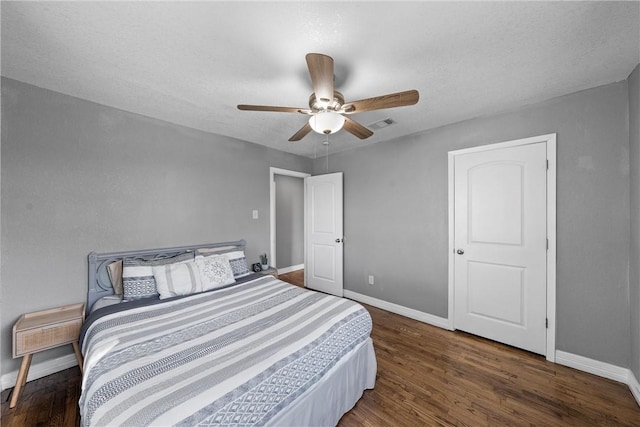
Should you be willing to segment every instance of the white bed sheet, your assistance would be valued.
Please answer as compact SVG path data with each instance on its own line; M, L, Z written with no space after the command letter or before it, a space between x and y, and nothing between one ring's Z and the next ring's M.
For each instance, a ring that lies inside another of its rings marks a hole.
M282 412L266 425L282 427L291 426L335 426L344 414L351 410L362 396L364 389L373 389L375 384L377 365L372 341L370 337L358 347L352 350L340 363L333 367L324 380L316 385L298 398L287 410ZM327 411L327 407L331 407L333 411Z

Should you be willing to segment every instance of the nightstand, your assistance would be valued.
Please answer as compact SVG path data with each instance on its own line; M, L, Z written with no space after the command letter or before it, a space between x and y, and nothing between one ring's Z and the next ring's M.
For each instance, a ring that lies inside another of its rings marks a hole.
M275 278L277 279L278 277L278 271L275 267L271 267L271 266L266 270L262 270L260 273L264 275L271 275Z
M47 310L24 314L18 319L13 328L13 358L23 357L10 404L10 408L14 408L26 381L32 358L34 353L72 343L79 367L82 373L83 361L78 342L80 330L84 320L85 304L74 304Z

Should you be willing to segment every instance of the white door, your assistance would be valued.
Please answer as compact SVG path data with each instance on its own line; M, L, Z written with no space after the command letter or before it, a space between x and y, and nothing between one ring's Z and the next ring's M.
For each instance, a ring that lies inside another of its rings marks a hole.
M454 162L454 216L455 220L454 291L455 328L541 354L546 352L546 285L547 218L546 187L547 165L546 144L542 142L505 148L501 148L456 155Z
M305 226L306 230L305 281L307 287L316 290L342 297L343 293L343 179L342 172L305 178L305 207L306 217Z

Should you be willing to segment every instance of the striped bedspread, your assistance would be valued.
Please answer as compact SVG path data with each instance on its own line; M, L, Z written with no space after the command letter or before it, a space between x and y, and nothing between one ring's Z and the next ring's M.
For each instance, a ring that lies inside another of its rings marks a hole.
M83 426L115 425L119 426L170 425L186 426L241 425L265 425L317 382L347 354L369 338L372 326L370 315L362 306L352 301L306 290L267 276L227 288L164 301L159 304L137 307L103 316L88 325L81 347L85 358L82 394L79 403Z

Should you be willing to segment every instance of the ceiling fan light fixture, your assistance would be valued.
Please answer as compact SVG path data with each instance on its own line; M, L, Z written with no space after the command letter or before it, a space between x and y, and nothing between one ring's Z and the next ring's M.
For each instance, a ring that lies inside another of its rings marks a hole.
M419 94L417 90L410 90L362 99L345 104L344 96L334 88L335 79L333 58L324 54L310 53L305 56L314 92L309 96L309 109L303 108L284 107L263 105L252 105L238 104L237 109L245 111L262 111L299 113L312 116L288 141L294 142L299 141L313 131L326 135L334 133L342 129L360 139L365 139L373 136L373 131L349 117L341 114L349 115L356 113L413 105L419 101ZM391 125L390 121L384 120L380 127Z
M309 120L309 124L314 131L321 134L332 134L342 129L345 122L345 117L338 113L329 110L325 110L313 115Z

